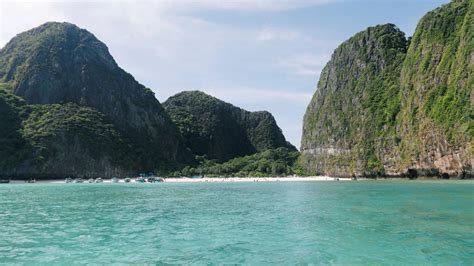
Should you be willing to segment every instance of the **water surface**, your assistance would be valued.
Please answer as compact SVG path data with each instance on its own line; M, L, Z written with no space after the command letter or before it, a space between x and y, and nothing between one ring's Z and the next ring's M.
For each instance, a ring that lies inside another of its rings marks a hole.
M330 264L474 264L474 183L461 181L366 181L360 182L302 182L157 184L16 184L0 185L0 263L41 263L45 264L96 263L215 263L284 264L307 263Z

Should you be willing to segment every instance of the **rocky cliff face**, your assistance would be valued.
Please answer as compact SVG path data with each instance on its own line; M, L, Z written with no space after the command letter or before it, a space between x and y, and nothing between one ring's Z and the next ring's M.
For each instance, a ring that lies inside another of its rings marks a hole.
M473 129L472 119L473 85L473 6L472 1L454 1L449 4L427 14L420 22L408 46L403 33L393 25L375 26L357 34L337 48L321 75L317 90L305 114L303 131L301 164L310 171L334 175L401 175L407 173L422 175L463 176L472 175L472 153Z
M12 85L14 94L23 98L27 104L57 104L74 103L80 106L90 107L105 115L104 119L110 123L123 137L131 148L135 160L140 162L135 171L149 171L161 169L192 161L192 155L185 146L177 128L166 113L151 91L140 84L129 74L120 68L109 53L107 47L90 33L69 23L46 23L36 28L18 35L0 50L0 80ZM97 165L98 172L101 166Z
M388 24L369 28L357 34L342 44L336 49L329 62L322 71L317 90L305 114L303 131L302 148L303 155L300 161L309 169L314 172L336 175L369 174L379 174L383 171L382 162L378 152L392 150L397 141L395 134L394 119L399 109L399 88L398 75L406 50L406 40L404 34L392 24Z
M474 130L473 118L474 78L474 1L459 0L443 6L425 15L419 23L411 41L401 72L402 109L400 114L401 124L400 130L401 140L401 157L400 170L411 168L416 169L422 174L448 174L452 176L463 176L467 174L473 175L472 166L474 162L473 142Z
M280 147L287 147L291 149L296 150L293 146L286 141L279 127L271 114L267 112L249 112L225 102L199 91L186 91L178 94L169 98L163 105L173 120L179 127L188 147L197 155L206 155L208 159L216 159L219 161L225 161L240 156L252 154L257 152Z
M20 98L2 88L0 92L0 117L4 126L0 134L0 141L2 145L0 152L1 161L0 166L0 175L15 177L58 178L68 176L85 177L89 176L96 177L100 176L105 177L133 174L130 155L131 151L120 134L115 130L114 126L106 122L103 115L94 109L70 103L66 104L28 105Z

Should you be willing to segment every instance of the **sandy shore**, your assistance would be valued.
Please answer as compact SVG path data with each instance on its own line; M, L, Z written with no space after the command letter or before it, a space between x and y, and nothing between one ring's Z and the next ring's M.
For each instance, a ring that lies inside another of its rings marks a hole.
M337 178L326 176L313 176L309 177L218 177L190 178L186 177L174 178L163 178L163 181L167 183L209 183L220 182L218 183L227 182L284 182L307 181L333 181L337 180L344 181L349 181L352 179L346 178ZM65 180L37 180L36 183L65 183ZM12 180L11 183L18 184L25 183L24 181L16 180ZM112 183L110 179L104 179L102 183ZM119 179L119 183L125 183L124 179ZM130 183L136 183L133 178ZM84 184L88 184L87 180L84 180Z
M230 177L226 178L222 177L215 177L211 178L207 177L201 178L184 178L186 177L180 178L164 178L165 182L174 183L191 183L214 182L283 182L306 181L334 181L338 179L337 178L326 176L314 176L310 177ZM338 180L345 181L352 180L349 178L339 178Z

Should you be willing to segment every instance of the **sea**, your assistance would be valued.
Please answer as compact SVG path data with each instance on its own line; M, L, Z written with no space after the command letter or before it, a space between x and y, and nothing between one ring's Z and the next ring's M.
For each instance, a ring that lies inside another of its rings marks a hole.
M474 181L401 181L267 182L218 183L166 183L144 184L137 183L61 184L48 183L0 185L0 264L35 264L51 265L96 264L237 264L264 265L276 264L359 265L474 265Z

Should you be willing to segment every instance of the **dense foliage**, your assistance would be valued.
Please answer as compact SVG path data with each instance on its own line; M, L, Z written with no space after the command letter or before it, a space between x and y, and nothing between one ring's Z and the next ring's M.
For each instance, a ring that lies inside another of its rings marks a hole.
M358 173L373 174L380 174L384 171L377 153L381 150L386 150L391 148L396 140L395 119L400 109L399 74L406 50L406 40L403 32L391 24L387 24L369 28L357 34L339 46L335 51L331 59L322 72L318 88L305 114L303 131L302 149L307 150L300 162L309 169L319 173L346 174ZM333 153L325 152L331 149L335 149Z
M28 146L21 133L22 123L21 114L24 108L25 104L21 98L16 96L11 92L12 88L9 84L0 83L0 124L1 122L0 131L0 171L5 171L14 168L22 162L29 152Z
M171 117L172 121L178 126L188 146L194 154L216 160L222 162L237 157L280 147L286 147L293 150L297 150L286 141L281 131L272 115L267 112L249 112L225 102L199 91L185 91L169 98L163 105Z
M403 33L391 24L372 27L357 34L339 46L322 72L318 88L305 114L303 131L301 164L308 170L319 173L347 175L359 174L366 175L402 174L413 168L421 174L437 174L442 173L459 176L472 175L471 159L474 130L472 99L474 65L472 60L474 51L474 3L467 0L456 0L429 13L422 18L412 38L406 40Z
M46 106L31 108L36 112L42 112L41 116L51 115L51 111L58 111L55 116L48 117L48 122L42 127L33 127L32 130L54 130L50 127L63 125L61 113L73 112L74 107L79 110L73 115L80 120L89 115L91 124L95 118L100 125L104 120L113 127L116 134L121 136L116 143L126 143L119 150L128 150L133 159L120 166L127 169L131 164L137 172L146 171L165 171L193 161L193 156L186 147L178 129L171 120L156 98L151 90L138 83L133 77L118 66L105 45L87 31L72 24L51 22L17 35L0 50L0 81L7 82L11 85L11 92L20 97L28 104L40 104ZM89 139L91 147L105 147L101 151L110 153L105 158L114 162L115 153L112 146L107 150L108 142L98 143L104 138ZM109 164L92 157L88 163L105 171L104 165ZM103 115L102 120L84 111L91 110L99 115ZM37 174L41 169L24 166ZM99 128L88 128L94 132L89 132L93 137ZM74 123L67 125L81 127L86 125ZM71 102L77 105L59 106L55 104L64 105ZM106 132L98 135L110 137ZM87 110L76 106L93 108ZM55 147L60 146L59 142Z
M199 176L216 177L228 177L232 176L241 177L257 177L280 176L286 176L296 174L301 175L305 173L298 166L296 162L299 155L299 152L286 148L277 148L246 156L235 158L223 163L219 163L208 159L204 156L198 156L199 165L194 167L188 166L179 171L171 173L170 176L183 177Z
M404 129L401 153L406 158L405 165L411 164L409 158L423 159L432 156L426 146L433 146L429 143L431 138L435 138L441 143L445 142L449 145L436 148L443 150L465 150L474 137L474 112L472 100L472 96L474 85L474 2L466 0L456 0L425 15L421 20L413 36L401 73L401 85L404 96L402 104L404 108L400 114Z
M0 83L0 118L2 122L0 129L0 174L19 177L32 175L31 169L35 169L34 176L39 177L47 175L51 177L70 175L85 175L89 174L98 176L105 173L107 168L115 168L125 171L133 169L131 145L127 143L113 125L109 124L101 113L91 108L80 106L72 103L62 104L28 105L19 97L12 93L10 84ZM102 169L96 169L97 164L101 164Z

